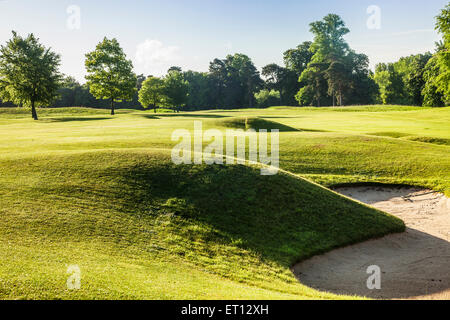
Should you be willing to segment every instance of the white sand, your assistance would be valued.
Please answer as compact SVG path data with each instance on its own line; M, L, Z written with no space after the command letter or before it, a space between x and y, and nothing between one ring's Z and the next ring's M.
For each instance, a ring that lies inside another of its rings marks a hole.
M339 249L323 255L314 257L293 267L293 272L302 283L311 287L321 290L341 294L355 294L374 298L393 299L450 299L450 199L439 193L428 190L404 187L377 187L345 187L334 189L338 192L401 218L407 226L407 232L400 234L390 235L386 237ZM367 267L372 265L378 265L381 269L381 290L368 290L366 283L368 278Z

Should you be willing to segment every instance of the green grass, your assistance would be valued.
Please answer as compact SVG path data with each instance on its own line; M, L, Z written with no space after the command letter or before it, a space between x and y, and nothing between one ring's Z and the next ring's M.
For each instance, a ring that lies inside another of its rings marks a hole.
M434 109L407 107L371 107L353 107L337 112L338 108L297 108L281 107L265 109L228 110L187 113L160 113L120 110L114 118L105 110L67 108L38 110L41 120L33 122L28 114L9 109L0 109L0 284L0 298L51 299L321 299L353 298L319 292L302 285L291 275L290 268L295 262L340 246L403 230L405 226L398 219L338 195L301 177L329 186L336 184L369 182L400 183L429 187L450 194L450 161L448 145L419 140L412 142L411 137L450 139L450 108ZM261 176L258 168L251 166L172 165L169 151L176 144L170 140L173 129L184 128L193 130L193 120L202 120L204 129L217 128L224 130L246 118L257 119L256 128L267 125L292 128L280 132L280 166L287 171L274 176ZM81 290L66 290L67 266L74 264L82 268Z

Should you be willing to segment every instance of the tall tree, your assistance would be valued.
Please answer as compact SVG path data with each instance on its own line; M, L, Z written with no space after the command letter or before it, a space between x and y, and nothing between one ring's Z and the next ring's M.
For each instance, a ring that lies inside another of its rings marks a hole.
M225 107L251 107L254 101L254 93L259 90L263 83L258 71L249 57L243 54L236 54L234 55L229 55L224 59L214 59L210 64L210 74L212 89L211 95L216 99L218 106Z
M351 82L352 68L349 55L351 51L347 43L343 38L349 31L342 19L337 15L333 14L329 14L320 21L317 21L310 24L310 30L314 36L314 40L310 46L309 51L313 54L307 67L302 73L299 79L307 88L300 90L296 97L298 101L304 103L312 92L319 106L321 98L331 96L334 105L335 96L339 97L339 101L342 106L344 92L350 90L351 86ZM327 83L324 90L323 83L326 79Z
M33 34L29 34L26 38L20 37L17 33L13 31L13 37L5 45L0 47L0 98L5 101L9 101L17 105L31 107L32 119L38 120L36 109L36 105L47 105L55 99L61 78L61 75L58 70L60 63L60 56L49 49L51 48L45 48Z
M131 61L126 59L126 56L116 39L109 40L105 36L104 40L97 45L95 50L87 54L85 64L88 74L86 78L90 91L97 99L110 100L111 115L114 115L114 103L132 99L136 91L137 78L133 71L133 66Z
M254 94L260 87L262 83L259 72L251 60L247 55L237 53L232 56L228 56L227 59L230 67L238 78L238 80L244 92L244 95L246 95L245 100L247 100L247 106L252 108L254 99Z
M312 42L308 41L305 41L294 49L290 49L284 52L283 57L286 68L293 71L297 74L297 79L301 74L307 67L312 58L313 54L310 49Z
M299 79L299 82L306 84L299 91L296 96L296 100L298 101L300 105L311 105L316 100L316 106L320 108L322 99L326 93L327 89L327 85L324 76L324 64L317 63L315 64L310 63L307 69L305 69Z
M175 111L179 112L182 107L186 105L188 97L188 88L189 84L184 78L182 73L176 70L171 70L164 79L164 103L167 107L171 108Z
M437 51L437 56L439 67L440 73L437 77L435 82L437 86L437 91L443 95L444 101L446 105L450 105L450 2L441 12L436 18L437 19L436 26L436 30L443 35L443 50Z
M325 72L325 76L328 82L328 93L332 98L334 107L336 99L338 100L339 106L343 106L343 99L345 92L349 90L352 80L352 71L350 66L349 68L348 62L344 59L334 59L330 64L328 68Z
M426 66L423 74L424 86L422 90L423 100L423 106L434 107L441 107L445 106L444 97L442 93L438 91L439 84L438 84L437 80L440 73L440 68L438 58L435 54L428 62Z
M284 52L283 57L285 66L285 70L283 79L282 84L283 89L280 91L282 98L284 104L291 105L295 105L295 100L296 94L300 89L302 87L306 85L305 83L300 83L298 80L302 73L307 67L310 62L313 55L310 49L312 42L308 41L305 41L293 49L290 49Z
M155 113L158 106L164 99L164 89L165 91L164 82L162 79L155 77L148 77L142 84L142 86L138 93L139 97L139 101L144 108L148 108L149 106L153 107Z
M262 69L262 74L266 79L265 81L267 89L270 91L277 91L280 96L280 101L284 102L289 99L285 99L285 95L289 95L289 86L288 82L293 78L289 78L291 71L274 63L266 65Z
M210 98L211 92L211 82L208 73L204 72L197 72L189 70L182 73L185 80L189 82L188 99L186 106L191 109L211 107L213 102Z

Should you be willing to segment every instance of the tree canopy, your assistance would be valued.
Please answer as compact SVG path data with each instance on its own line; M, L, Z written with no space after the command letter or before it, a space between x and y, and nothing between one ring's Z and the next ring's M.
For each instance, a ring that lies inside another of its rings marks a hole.
M152 106L155 113L159 104L163 101L165 92L164 84L163 80L157 77L148 77L142 84L141 88L139 91L139 101L144 108L149 108L147 107Z
M137 89L137 78L133 71L133 66L131 61L126 59L126 56L116 39L109 40L105 36L104 40L97 45L95 50L87 54L85 64L88 74L86 78L90 91L96 99L106 99L110 101L111 109L111 115L114 115L114 103L124 100L131 100Z
M188 88L189 84L184 78L182 72L176 69L171 69L166 76L163 81L163 96L164 94L163 102L166 107L179 111L183 107L186 105L188 96Z
M136 76L133 72L133 66L126 56L116 39L103 39L92 52L86 54L87 83L82 84L68 76L59 82L59 56L40 45L32 34L24 40L16 35L2 49L0 72L0 99L17 105L32 106L33 117L37 118L33 105L72 106L86 106L111 109L113 115L115 108L143 108L163 106L177 110L244 108L269 104L311 106L326 106L381 103L390 104L436 106L450 106L450 3L436 16L436 28L443 38L436 46L436 51L402 57L398 61L377 64L374 71L370 70L368 56L353 51L344 38L350 31L342 19L337 14L330 14L310 24L310 30L314 41L305 41L283 53L283 64L271 63L263 66L260 73L250 57L242 53L229 54L224 58L215 58L210 62L208 72L184 71L178 66L170 67L166 74L159 78L142 75ZM38 93L31 97L30 92Z
M20 37L17 33L13 31L13 37L4 45L0 47L0 98L5 101L9 101L19 106L31 107L32 116L34 120L38 119L37 113L35 109L36 105L48 105L55 99L60 84L61 76L58 70L60 63L60 57L57 53L52 52L50 48L45 48L33 34L29 34L26 38Z

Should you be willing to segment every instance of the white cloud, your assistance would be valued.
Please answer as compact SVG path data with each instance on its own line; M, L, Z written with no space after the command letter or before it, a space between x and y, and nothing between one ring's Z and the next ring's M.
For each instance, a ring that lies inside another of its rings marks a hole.
M137 65L141 68L148 74L157 75L161 75L165 73L169 67L178 62L182 59L179 53L180 52L180 48L176 46L165 46L161 41L152 39L146 39L145 41L137 45L136 56L136 61Z

